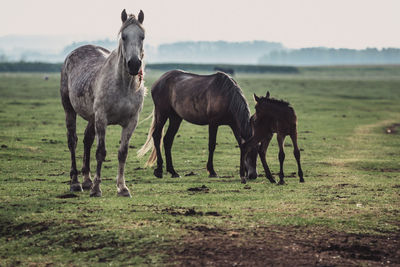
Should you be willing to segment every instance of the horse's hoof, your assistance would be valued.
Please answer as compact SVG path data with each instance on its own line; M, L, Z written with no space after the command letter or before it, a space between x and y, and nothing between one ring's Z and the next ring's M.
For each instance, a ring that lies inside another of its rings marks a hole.
M92 180L88 179L88 180L83 181L82 186L83 190L89 190L91 189L93 184Z
M285 185L285 182L282 180L281 179L278 183L278 185Z
M210 175L209 173L209 178L218 178L218 175L215 173L211 173Z
M82 192L83 190L81 185L78 181L78 183L74 183L70 185L70 191L73 192Z
M101 197L102 195L101 189L100 191L93 191L93 189L90 193L90 197Z
M304 179L300 179L300 183L304 183L306 181Z
M123 190L118 190L117 195L123 197L127 197L131 198L132 197L129 191L129 189L125 188L121 189Z
M268 178L267 176L267 178L270 182L271 183L276 184L276 180L272 178Z
M245 178L241 178L241 182L242 184L246 184L246 179Z
M156 176L158 178L163 178L163 174L162 171L154 170L154 176Z
M171 174L171 178L180 178L180 175L177 173L173 173L175 174Z

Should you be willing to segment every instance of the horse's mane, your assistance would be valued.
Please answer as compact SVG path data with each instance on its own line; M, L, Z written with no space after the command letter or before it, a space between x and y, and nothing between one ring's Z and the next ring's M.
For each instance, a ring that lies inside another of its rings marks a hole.
M235 80L234 80L223 72L217 72L217 76L215 81L217 88L219 88L223 94L230 96L231 102L230 100L229 108L230 112L235 115L238 119L243 137L246 139L250 138L251 134L251 126L249 122L250 112L248 104L244 96L242 91L238 85Z
M122 25L118 33L119 34L127 27L132 24L134 24L140 27L143 31L145 30L140 22L136 19L135 15L131 14L129 14L127 19L126 20Z
M271 98L271 97L266 100L269 101L271 103L280 105L289 106L290 104L290 103L281 99Z

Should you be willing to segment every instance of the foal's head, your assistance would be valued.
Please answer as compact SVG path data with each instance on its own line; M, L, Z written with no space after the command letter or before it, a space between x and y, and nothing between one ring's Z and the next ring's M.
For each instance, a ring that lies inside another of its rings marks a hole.
M268 90L265 97L262 97L264 96L258 97L255 93L254 95L254 99L256 103L255 107L256 113L260 113L269 102L270 98L270 94Z
M138 75L141 70L142 64L142 60L144 55L143 44L145 36L145 31L142 25L144 19L144 15L143 11L140 11L137 19L133 14L127 15L125 8L121 14L122 25L120 31L119 49L119 53L121 53L124 60L125 67L130 75Z

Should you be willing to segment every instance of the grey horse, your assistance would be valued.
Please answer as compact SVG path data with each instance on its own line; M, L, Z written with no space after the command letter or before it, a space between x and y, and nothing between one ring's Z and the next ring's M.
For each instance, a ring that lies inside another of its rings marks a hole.
M119 165L117 179L117 192L119 196L131 197L130 193L125 183L124 172L130 138L137 125L146 90L143 83L143 66L142 61L144 56L143 45L145 34L143 26L144 15L141 10L137 18L133 15L127 15L125 8L121 14L122 23L118 48L111 52L101 47L90 45L79 47L68 55L63 65L61 73L61 84L60 89L62 104L65 110L68 144L71 156L70 191L90 190L90 196L100 197L102 193L100 188L101 178L101 168L106 156L105 138L107 125L117 124L122 127L121 139L118 154ZM88 121L83 140L84 146L83 165L82 169L83 181L82 186L78 180L75 151L78 139L76 133L76 113ZM96 158L97 162L96 173L93 182L90 173L90 151L96 135L97 142Z

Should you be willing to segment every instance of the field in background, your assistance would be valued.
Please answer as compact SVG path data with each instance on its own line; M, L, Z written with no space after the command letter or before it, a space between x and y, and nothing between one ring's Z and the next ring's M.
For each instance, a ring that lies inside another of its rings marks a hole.
M133 199L117 198L115 184L120 126L110 126L107 130L107 160L103 165L102 198L91 199L88 193L70 194L68 190L70 164L63 110L59 97L59 74L1 73L0 79L0 265L32 265L153 264L263 265L268 264L325 265L400 264L400 257L398 249L400 220L400 127L400 66L347 67L299 68L298 74L252 74L238 73L235 77L254 111L253 93L263 96L268 88L272 96L290 101L298 116L299 143L302 150L302 160L306 183L299 185L291 145L287 139L285 168L287 186L271 185L263 176L242 186L239 177L239 151L229 127L219 127L214 166L221 178L208 178L206 171L208 129L183 122L172 149L175 168L183 177L175 179L166 174L162 180L152 176L152 168L142 168L146 159L136 159L136 152L145 141L150 120L140 123L131 140L126 171L127 184L133 194ZM275 176L279 168L275 138L268 152L267 159ZM78 166L82 160L85 121L78 118ZM153 106L149 93L145 100L141 121L150 114ZM148 89L162 72L149 70L145 79ZM92 169L95 169L95 145L92 150ZM259 163L259 173L264 175Z

